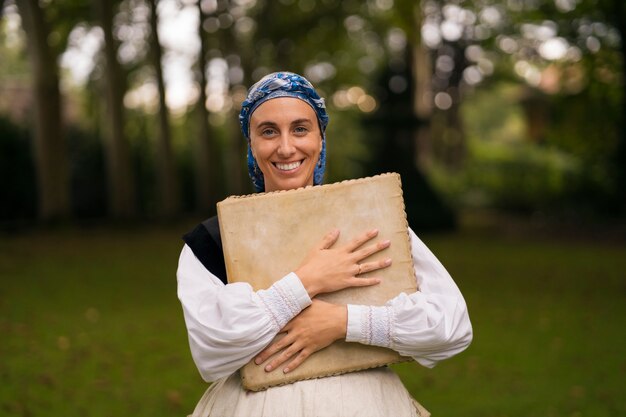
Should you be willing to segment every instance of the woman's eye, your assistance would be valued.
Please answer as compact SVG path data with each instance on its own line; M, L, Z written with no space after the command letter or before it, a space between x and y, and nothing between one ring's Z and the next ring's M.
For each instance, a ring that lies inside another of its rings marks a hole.
M309 130L305 127L303 126L299 126L295 128L294 131L297 134L306 134L308 131Z
M276 130L275 129L271 129L267 128L269 129L265 129L262 131L262 135L266 137L270 137L276 134Z

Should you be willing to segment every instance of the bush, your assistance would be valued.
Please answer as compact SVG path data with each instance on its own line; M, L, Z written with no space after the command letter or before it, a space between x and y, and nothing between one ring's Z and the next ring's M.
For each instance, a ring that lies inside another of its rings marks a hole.
M584 202L580 200L581 190L589 190L588 178L581 162L576 158L559 150L522 142L513 144L478 141L470 141L468 159L463 169L457 173L451 173L440 167L435 167L431 173L434 183L458 207L487 207L514 211L529 212L537 210L557 210Z
M26 130L14 124L10 121L0 116L0 202L0 223L6 223L12 220L33 218L36 214L36 202L37 198L35 177L32 159L30 138Z

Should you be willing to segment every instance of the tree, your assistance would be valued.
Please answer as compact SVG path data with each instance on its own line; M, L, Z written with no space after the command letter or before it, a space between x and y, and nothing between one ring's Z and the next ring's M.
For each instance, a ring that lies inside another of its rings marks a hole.
M100 22L104 35L104 52L106 64L106 71L104 72L107 113L110 123L104 126L106 160L109 194L109 208L112 215L117 218L127 218L134 217L137 213L137 204L135 192L135 181L131 164L129 146L124 133L124 106L123 99L125 88L124 74L117 58L117 42L113 35L113 26L114 10L118 3L107 0L98 0L97 6L99 10Z
M150 19L150 47L152 63L155 73L159 95L159 110L158 115L159 127L157 143L157 176L158 180L160 215L170 217L180 213L180 196L174 158L171 145L171 136L168 111L166 101L166 92L163 78L162 63L162 52L161 45L159 41L158 30L157 0L149 0L150 10L151 10Z
M38 190L38 214L41 219L48 220L70 217L70 200L68 165L68 159L61 114L62 104L59 83L58 69L56 61L57 55L49 45L50 27L45 17L45 11L36 0L17 0L17 4L22 20L23 27L27 36L27 47L33 75L34 109L34 157Z
M530 64L540 71L540 84L532 83L533 77L525 77L532 90L544 94L544 103L551 110L548 116L551 126L545 134L548 143L566 150L580 160L587 184L582 188L588 197L598 196L597 206L625 213L626 208L626 137L626 6L622 0L600 0L593 2L560 2L542 1L511 11L500 10L513 32L505 34L519 46L513 51L502 54L502 48L497 48L497 37L488 39L493 45L493 51L503 55L512 55L514 64ZM548 41L567 46L567 53L563 56L546 54ZM553 36L547 40L540 39L529 30L533 26L553 32ZM545 88L550 78L550 70L557 75L554 91ZM530 43L523 39L531 35ZM607 202L611 207L603 207Z
M615 154L612 160L613 165L616 172L616 183L615 187L619 208L622 213L626 212L626 181L626 6L622 0L605 0L602 4L606 7L607 15L614 26L619 31L621 39L620 45L620 49L622 61L621 76L621 115L618 122L619 123L618 142L616 148Z
M199 95L195 108L198 130L196 146L196 209L206 213L213 213L215 210L215 204L217 199L216 184L216 166L217 159L215 142L211 136L211 130L209 124L209 115L206 106L207 97L206 92L207 85L206 68L207 47L206 36L203 27L205 20L205 14L202 8L202 0L198 0L197 5L199 16L198 32L200 40L200 49L198 55L196 70L196 81L198 85Z
M593 2L540 0L529 2L509 2L506 6L497 1L467 0L460 2L446 2L439 0L422 1L424 20L413 27L421 30L424 42L430 48L434 64L432 90L437 108L433 120L440 131L450 133L450 126L461 127L458 109L465 96L475 88L487 89L499 81L517 84L520 91L520 103L526 111L529 136L544 146L555 146L573 156L580 165L579 184L576 192L591 200L596 196L600 207L616 196L621 200L622 209L626 208L624 188L626 183L626 140L624 136L626 83L624 83L625 29L624 2L619 0L600 0ZM458 160L457 154L462 155L464 149L449 145L449 135L440 151L444 163L452 155L451 161ZM399 10L403 3L397 1L394 10ZM464 129L455 128L455 136ZM441 133L433 132L436 137L442 138ZM399 17L410 15L404 11ZM454 140L457 145L464 141Z

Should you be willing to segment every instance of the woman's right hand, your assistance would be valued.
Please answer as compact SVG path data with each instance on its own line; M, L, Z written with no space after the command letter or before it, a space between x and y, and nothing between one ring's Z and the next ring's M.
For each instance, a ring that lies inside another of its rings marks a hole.
M358 278L357 275L391 266L391 258L385 258L377 261L358 263L368 257L389 247L391 242L387 240L374 244L363 246L378 235L378 230L372 230L359 236L349 243L339 248L332 248L339 238L340 230L333 230L325 236L317 247L313 248L299 267L294 271L298 276L312 299L317 294L334 292L345 288L369 286L380 283L380 278Z

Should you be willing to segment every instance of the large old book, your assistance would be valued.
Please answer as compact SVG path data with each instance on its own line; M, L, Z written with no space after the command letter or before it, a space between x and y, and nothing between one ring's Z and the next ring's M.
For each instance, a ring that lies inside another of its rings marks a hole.
M219 203L217 207L228 282L249 282L255 290L268 288L274 282L298 267L308 253L328 231L337 228L341 231L337 245L343 245L355 237L373 228L378 228L379 234L372 242L385 239L391 239L391 247L363 261L391 257L393 261L391 267L361 275L382 277L382 283L371 287L351 288L334 293L317 296L325 301L344 304L383 305L390 299L402 292L410 293L416 291L416 282L410 250L410 242L399 174L391 173L362 179L351 180L333 184L245 196L230 197ZM299 380L331 375L371 368L406 360L391 349L338 341L312 355L299 367L285 375L281 367L269 373L252 361L240 369L244 388L254 391Z

